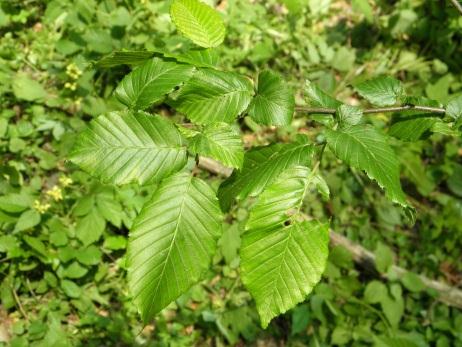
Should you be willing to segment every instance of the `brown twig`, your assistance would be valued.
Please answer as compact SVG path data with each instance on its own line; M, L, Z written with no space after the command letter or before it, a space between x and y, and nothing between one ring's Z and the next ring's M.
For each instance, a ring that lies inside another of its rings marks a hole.
M460 4L458 0L450 0L452 3L454 5L461 15L462 15L462 4Z
M12 292L16 303L19 309L19 310L26 320L29 321L29 318L22 305L20 301L19 297L16 292L14 288L12 286L11 288Z
M446 110L443 108L432 107L415 105L406 105L402 106L398 106L377 108L372 108L363 110L363 114L371 114L388 113L408 111L419 111L429 113L433 113L439 116L445 114ZM313 107L297 106L295 111L310 114L326 114L331 115L335 114L337 110L333 108L325 108Z

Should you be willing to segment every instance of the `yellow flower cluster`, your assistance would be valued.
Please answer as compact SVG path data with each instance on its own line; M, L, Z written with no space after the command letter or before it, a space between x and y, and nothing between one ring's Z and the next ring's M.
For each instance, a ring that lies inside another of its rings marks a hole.
M73 180L70 178L66 176L61 176L59 179L59 183L60 183L62 187L66 188L67 187L73 183Z
M75 81L76 80L82 75L82 71L73 63L70 63L66 68L66 73L71 79ZM75 91L77 87L77 83L75 82L66 82L64 86L64 87L73 91Z
M33 208L39 212L41 214L43 214L52 206L48 203L44 203L42 204L39 200L35 200L34 203Z
M64 86L64 87L73 91L75 91L77 87L77 85L74 81L74 83L66 82Z
M74 63L70 63L66 68L66 73L71 79L75 80L79 78L82 74L82 72Z
M55 201L59 201L63 200L62 190L58 186L54 186L54 187L47 191L46 194L46 195L50 197Z

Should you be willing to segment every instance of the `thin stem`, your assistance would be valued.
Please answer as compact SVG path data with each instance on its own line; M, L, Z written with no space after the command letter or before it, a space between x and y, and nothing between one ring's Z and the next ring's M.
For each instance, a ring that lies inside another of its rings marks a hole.
M443 108L431 107L426 106L412 105L406 105L402 106L387 107L377 108L372 108L363 110L363 114L371 114L386 113L408 111L417 111L433 113L440 115L444 115L447 111ZM332 108L325 108L311 107L297 106L296 111L309 114L325 114L332 115L336 113L336 109Z
M458 0L450 0L452 3L460 13L462 16L462 6L459 2Z

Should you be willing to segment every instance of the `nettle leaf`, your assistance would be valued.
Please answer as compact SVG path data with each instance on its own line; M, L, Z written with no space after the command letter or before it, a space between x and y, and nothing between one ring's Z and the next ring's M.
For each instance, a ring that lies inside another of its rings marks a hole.
M326 130L326 137L328 145L332 149L336 156L349 165L357 169L365 171L370 178L376 180L380 187L385 189L387 196L393 201L405 207L409 207L401 187L400 181L399 162L394 152L387 142L386 137L370 126L357 125L339 130Z
M255 299L262 325L265 329L272 318L291 309L297 304L302 302L320 280L325 269L328 255L328 248L329 236L328 225L313 221L303 221L285 227L272 229L254 229L246 231L242 238L241 255L241 270L243 283Z
M194 153L213 158L223 163L224 165L236 168L240 168L242 166L244 158L244 149L240 134L231 125L224 123L219 123L205 126L203 131L192 138L189 144L189 149Z
M258 123L266 125L278 125L276 126L288 125L291 123L295 106L295 102L294 93L284 80L279 75L269 71L263 71L258 78L258 85L256 94L250 105L248 112L251 118Z
M207 124L221 122L231 123L240 114L246 110L251 100L253 90L252 83L246 78L236 73L226 72L210 69L201 69L183 86L169 103L180 112L184 113L192 121L199 124Z
M336 108L341 106L342 104L334 98L329 95L311 81L307 80L305 86L305 92L308 99L309 104L315 107L332 108L336 109Z
M130 234L127 257L129 286L145 323L154 317L160 311L186 291L201 278L203 271L208 268L216 249L218 239L222 233L222 216L215 193L205 182L186 173L181 173L170 177L163 181L138 216L134 221Z
M337 108L337 115L339 122L342 127L346 126L355 125L359 124L362 120L363 114L362 110L359 107L347 105L341 105L341 106Z
M115 95L118 100L129 108L138 109L144 109L163 98L167 94L171 92L176 87L188 80L192 75L194 68L193 66L164 61L158 58L154 58L139 67L126 76L121 82L115 91Z
M430 135L434 125L439 119L434 117L429 117L428 114L417 114L405 115L401 114L393 116L392 120L392 124L389 130L389 135L405 141L416 141Z
M158 116L154 116L143 112L134 113L128 111L124 112L113 112L99 117L90 122L89 126L78 137L75 145L70 155L70 160L88 173L100 179L104 182L116 184L125 184L135 182L140 184L149 183L160 180L182 169L186 163L186 150L181 136L177 129L168 121Z
M255 148L245 153L243 168L240 170L235 170L231 176L220 186L218 194L220 201L223 210L228 210L235 198L240 199L244 199L249 196L257 196L283 172L287 168L298 165L306 166L310 165L313 152L313 147L306 138L301 138L298 142L286 144L275 144L268 146Z
M383 76L367 81L361 83L355 86L355 90L363 97L368 100L371 104L379 106L391 106L397 103L398 99L404 96L404 90L403 86L401 82L389 76Z
M219 45L223 42L225 35L225 26L221 18L219 13L209 6L202 2L197 0L174 0L171 6L170 13L172 20L182 34L191 40L196 44L204 48L215 47Z

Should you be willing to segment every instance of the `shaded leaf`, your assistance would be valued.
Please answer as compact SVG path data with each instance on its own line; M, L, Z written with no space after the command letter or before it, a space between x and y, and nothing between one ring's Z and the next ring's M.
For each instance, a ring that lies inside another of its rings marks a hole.
M305 86L305 92L309 105L316 107L331 108L335 109L342 104L334 98L329 95L311 81L307 80Z
M190 150L194 153L213 158L223 163L224 165L236 168L241 168L244 158L244 150L242 141L239 132L228 124L224 123L217 123L205 127L203 131L191 139L189 145Z
M250 117L258 123L266 125L288 125L291 123L294 111L295 103L294 95L292 90L280 76L270 71L265 71L259 74L257 91L255 96L250 105L248 112Z
M287 168L298 165L310 166L313 150L313 146L308 143L306 137L297 142L286 144L277 144L255 148L245 153L243 168L240 170L235 170L232 175L220 186L218 194L220 201L223 210L228 210L235 198L240 199L244 199L249 196L257 196L283 172Z
M138 109L144 109L163 98L167 94L174 90L173 89L189 79L194 71L194 67L187 65L164 61L158 58L153 58L134 70L123 79L115 91L115 95L118 100L129 108Z
M96 62L96 66L104 68L114 67L120 65L136 65L140 64L153 57L157 53L146 51L116 51L107 56L103 57L103 58Z
M230 123L239 115L246 110L251 100L253 89L251 82L246 78L238 74L210 69L201 69L183 86L170 102L171 105L179 111L185 114L192 121L199 124L207 124L221 122Z

